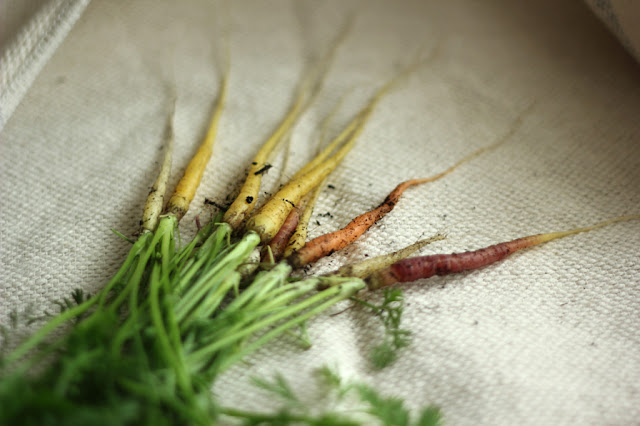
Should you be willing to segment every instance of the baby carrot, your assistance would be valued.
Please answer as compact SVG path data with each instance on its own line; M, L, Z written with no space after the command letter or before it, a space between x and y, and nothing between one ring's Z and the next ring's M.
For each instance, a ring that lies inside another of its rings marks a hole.
M340 34L329 50L319 62L316 67L315 71L311 72L304 80L292 107L274 132L262 146L252 161L245 181L237 197L223 216L223 221L229 224L234 231L238 231L254 209L257 202L262 178L262 172L273 152L285 138L299 118L321 90L323 82L337 50L349 30L347 26L345 30Z
M293 208L280 229L265 248L265 249L269 250L264 252L263 257L263 262L270 260L275 262L279 261L282 257L288 242L292 235L296 230L300 216L301 207Z
M296 179L291 180L286 184L269 200L261 208L247 223L247 230L252 230L259 234L262 242L266 242L270 241L283 224L290 211L294 208L305 195L313 189L338 166L347 154L352 149L356 139L361 132L363 127L359 126L353 133L347 142L331 157L311 170L306 174Z
M306 205L300 215L295 231L289 240L284 253L284 258L286 258L304 246L307 238L308 229L308 225L311 219L314 207L318 199L321 192L320 188L324 186L326 178L313 190L303 198L302 202ZM338 103L324 120L321 129L321 135L319 140L323 141L328 130L329 124L344 102L347 96L344 96ZM341 133L351 132L350 125ZM322 152L333 149L329 144Z
M353 219L345 228L318 237L312 240L289 257L289 263L295 268L299 268L314 262L343 248L352 243L378 221L394 208L403 192L409 187L417 184L435 181L447 175L465 163L477 157L484 152L494 149L509 140L521 125L526 114L531 110L532 104L518 117L507 133L494 143L480 149L465 157L452 166L440 173L427 178L408 180L398 185L378 207Z
M589 231L618 222L636 219L640 219L640 215L630 215L616 218L599 223L592 226L565 231L539 234L525 237L497 244L477 250L460 253L430 255L426 256L404 259L370 276L367 280L368 289L376 289L401 282L410 282L437 275L441 276L463 271L480 268L504 259L514 252L560 238L579 233Z
M303 90L298 96L294 104L282 122L271 136L267 140L253 159L246 179L241 189L239 194L224 215L223 221L227 223L235 230L239 229L247 216L251 213L257 201L262 177L261 171L267 164L269 158L273 151L293 125L303 109L306 92Z
M337 137L333 140L320 152L310 161L297 172L290 180L292 181L301 178L328 159L331 153L347 140L354 141L354 132L360 133L377 104L382 98L407 72L407 70L383 86L374 96L370 101L356 116L340 133ZM337 110L333 110L324 125L327 126L331 115L335 114Z
M371 100L357 115L343 131L320 153L306 165L266 203L261 208L247 223L247 229L252 230L259 234L263 242L269 242L280 228L289 213L304 196L320 184L341 162L354 145L356 140L363 130L376 105L386 93L402 79L414 71L418 64L414 64L380 88ZM333 155L329 156L337 147L337 151Z
M176 186L174 193L169 200L166 209L167 213L175 215L179 221L188 210L190 204L194 197L212 153L217 131L219 120L223 110L226 99L228 83L228 76L229 72L228 67L220 83L220 91L217 103L211 120L210 125L204 140L189 163L185 171L183 176Z
M312 215L314 206L320 193L321 184L317 187L302 200L304 204L304 208L301 213L296 227L287 244L283 257L286 258L304 246L307 237L308 225Z
M394 208L403 192L411 186L437 180L448 174L460 165L481 153L491 147L485 147L467 157L445 171L431 177L419 179L414 179L406 181L398 185L385 199L378 207L353 219L347 226L337 231L320 236L312 240L289 257L289 262L294 268L299 268L316 261L345 247L353 242L363 234L374 224L381 219Z
M326 276L354 277L363 279L406 258L427 245L437 241L445 239L445 236L441 234L436 235L416 242L406 247L394 252L368 259L362 262L346 265L331 273Z
M403 182L396 187L377 208L361 215L352 220L346 227L340 230L320 236L308 242L305 246L289 257L289 263L295 268L299 268L341 249L353 242L374 224L392 210L403 192L409 187L418 184L433 180L432 178L426 178L424 179L415 179Z
M143 214L141 224L141 232L152 232L156 229L159 217L162 210L168 180L170 176L174 138L173 121L175 110L175 98L169 118L167 128L168 138L167 145L162 166L158 176L148 196L143 210Z

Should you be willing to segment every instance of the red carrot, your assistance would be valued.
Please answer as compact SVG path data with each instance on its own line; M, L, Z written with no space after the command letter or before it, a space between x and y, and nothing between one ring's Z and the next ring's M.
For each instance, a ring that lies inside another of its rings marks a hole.
M430 255L426 256L404 259L370 276L366 282L371 290L401 282L410 282L437 275L441 276L463 271L480 268L501 260L517 251L562 237L592 230L617 222L635 219L640 219L640 215L621 216L592 226L565 231L540 234L529 236L501 243L477 250L460 253Z
M296 207L291 210L280 229L265 248L263 252L262 262L271 261L277 262L281 259L288 243L291 237L294 233L298 224L300 216L300 208Z

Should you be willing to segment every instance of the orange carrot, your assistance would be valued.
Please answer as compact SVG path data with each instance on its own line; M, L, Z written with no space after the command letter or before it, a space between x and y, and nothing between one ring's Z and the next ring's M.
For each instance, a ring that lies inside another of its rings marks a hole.
M408 187L431 180L431 178L415 179L404 182L397 186L378 207L353 219L346 227L340 230L320 236L308 242L305 246L289 257L289 262L293 267L298 268L302 267L319 259L343 248L352 243L374 224L392 210L402 194Z
M343 248L352 243L378 221L394 208L402 193L409 187L417 184L435 181L449 174L460 166L485 152L496 148L510 139L522 125L524 118L531 110L535 104L531 104L519 115L515 122L506 133L495 142L475 151L444 171L431 177L406 181L397 186L378 207L353 219L345 228L313 239L288 258L291 265L296 268L302 267Z

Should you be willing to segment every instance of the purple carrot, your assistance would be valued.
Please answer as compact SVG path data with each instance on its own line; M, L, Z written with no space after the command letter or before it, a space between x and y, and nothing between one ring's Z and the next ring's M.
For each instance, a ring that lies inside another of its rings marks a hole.
M437 275L442 276L464 271L480 268L501 260L513 253L520 250L566 236L588 231L617 222L635 219L640 219L640 215L621 216L592 226L565 231L540 234L525 237L501 243L477 250L460 253L430 255L426 256L404 259L388 267L373 274L367 278L368 288L375 289L401 282L410 282Z

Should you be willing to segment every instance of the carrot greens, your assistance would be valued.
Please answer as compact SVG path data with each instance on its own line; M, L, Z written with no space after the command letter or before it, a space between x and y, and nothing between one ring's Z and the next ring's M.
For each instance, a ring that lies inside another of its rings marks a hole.
M411 331L400 328L404 304L404 298L402 292L399 288L386 288L383 293L383 302L379 305L375 305L365 300L355 297L351 299L370 309L374 315L380 319L384 327L385 333L383 342L373 348L370 357L373 366L377 369L381 369L388 366L394 362L397 357L399 350L409 345L411 338Z
M242 419L246 425L287 425L291 424L356 426L362 424L374 424L408 426L434 426L440 424L441 414L437 407L429 406L425 408L415 418L401 399L383 396L373 388L365 384L345 381L335 370L325 366L315 371L315 384L322 399L322 404L329 409L319 414L310 409L308 404L296 393L289 383L282 375L278 374L271 380L253 378L254 385L264 393L282 401L283 407L273 413L260 413L226 408L221 410L222 417ZM344 408L345 403L349 403L349 409Z

